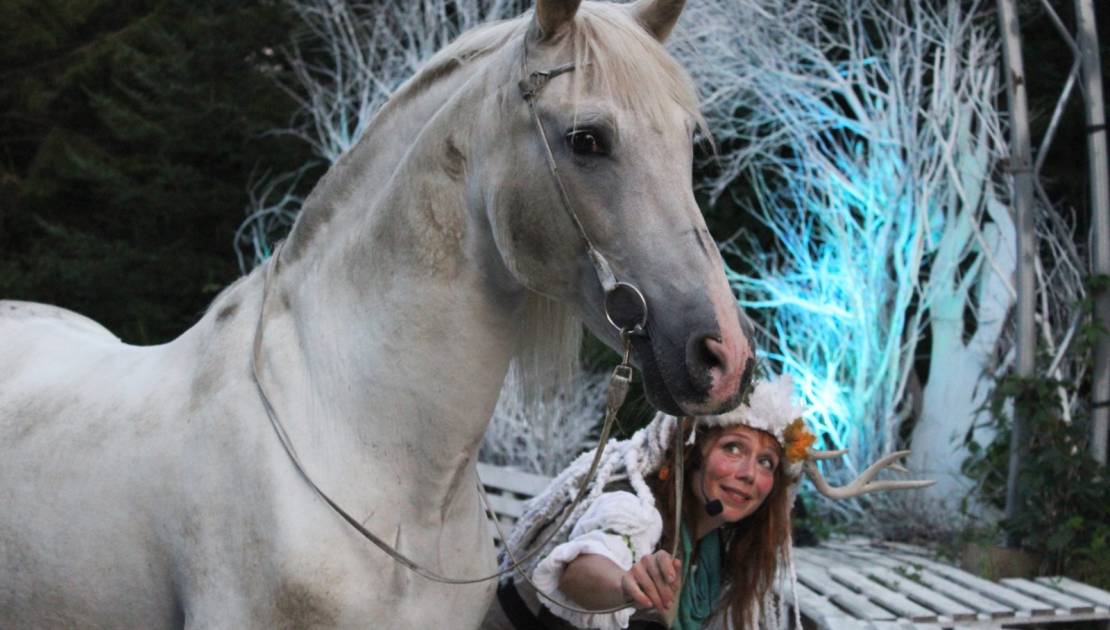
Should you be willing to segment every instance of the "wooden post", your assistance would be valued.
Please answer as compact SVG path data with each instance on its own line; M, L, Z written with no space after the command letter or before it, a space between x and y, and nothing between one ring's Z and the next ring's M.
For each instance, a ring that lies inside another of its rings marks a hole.
M1077 24L1077 43L1081 60L1081 73L1084 90L1090 188L1092 267L1092 275L1110 275L1110 167L1107 151L1107 133L1094 5L1093 0L1075 0ZM1092 414L1091 454L1103 465L1107 464L1108 437L1110 433L1110 336L1104 336L1098 342L1095 349L1092 389L1092 400L1095 405ZM1097 296L1095 307L1095 318L1105 329L1110 329L1110 289Z
M1012 176L1011 194L1017 238L1017 299L1016 376L1029 379L1034 373L1035 343L1034 313L1035 297L1035 280L1034 259L1036 251L1033 210L1033 189L1027 92L1021 48L1021 36L1015 0L998 0L1000 27L1003 43L1004 61L1010 117L1010 169ZM1006 518L1011 521L1017 518L1021 509L1021 495L1018 479L1027 437L1026 419L1016 404L1014 408L1007 480L1006 507ZM1021 542L1011 534L1006 544L1014 548Z

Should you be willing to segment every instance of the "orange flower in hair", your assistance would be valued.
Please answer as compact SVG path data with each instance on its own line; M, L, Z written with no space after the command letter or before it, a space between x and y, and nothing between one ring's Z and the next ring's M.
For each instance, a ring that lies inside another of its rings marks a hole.
M783 436L785 457L791 464L806 459L809 448L816 442L816 438L809 430L801 417L794 419L785 429Z

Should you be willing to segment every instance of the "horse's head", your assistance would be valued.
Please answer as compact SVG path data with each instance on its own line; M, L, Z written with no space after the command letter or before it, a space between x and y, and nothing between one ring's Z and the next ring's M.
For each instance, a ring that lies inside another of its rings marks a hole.
M562 0L540 0L520 46L508 46L515 62L497 95L498 111L479 140L485 174L480 193L500 256L513 279L529 289L573 306L592 332L616 349L623 347L617 330L609 323L604 307L606 296L587 251L587 237L608 262L617 280L637 286L647 300L647 335L632 335L633 359L643 373L649 400L659 409L676 414L709 414L733 407L751 379L754 349L746 319L737 307L724 275L722 261L700 214L692 189L693 135L703 124L691 82L661 45L684 5L680 0L644 0L624 6ZM532 100L559 174L553 176L545 143L517 82L533 73L571 65L574 69L551 77L537 89ZM617 300L614 309L634 319L636 301ZM562 202L557 178L566 191L567 205Z

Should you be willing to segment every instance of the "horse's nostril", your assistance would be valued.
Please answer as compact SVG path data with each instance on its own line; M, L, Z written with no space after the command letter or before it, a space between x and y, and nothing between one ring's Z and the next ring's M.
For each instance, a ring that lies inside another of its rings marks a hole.
M705 336L702 341L702 346L704 357L704 364L707 369L718 368L723 368L727 361L723 344L720 338L716 336Z
M713 373L727 370L728 360L724 345L719 336L710 334L692 335L687 344L687 367L692 382L704 391L708 391L713 385Z

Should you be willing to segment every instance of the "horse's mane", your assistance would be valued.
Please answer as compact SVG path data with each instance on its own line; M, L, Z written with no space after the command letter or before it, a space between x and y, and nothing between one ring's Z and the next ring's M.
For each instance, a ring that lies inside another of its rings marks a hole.
M583 331L583 324L570 307L534 292L529 292L521 319L520 343L509 369L515 372L506 380L515 385L517 399L523 402L526 408L549 399L569 385L579 369L578 358Z

